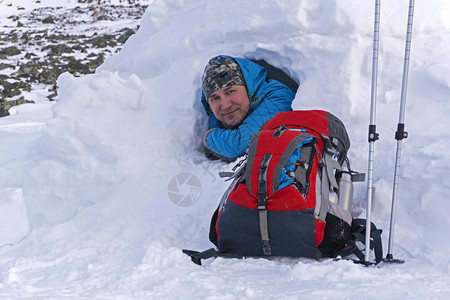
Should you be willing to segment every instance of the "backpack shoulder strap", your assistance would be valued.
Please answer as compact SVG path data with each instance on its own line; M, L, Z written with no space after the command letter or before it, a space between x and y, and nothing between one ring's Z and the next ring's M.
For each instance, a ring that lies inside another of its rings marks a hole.
M359 260L354 262L361 263L366 263L364 260L364 256L363 252L356 246L356 242L360 242L374 251L375 257L375 265L379 264L383 259L382 241L381 236L382 230L376 227L372 221L371 226L370 235L371 239L370 241L370 245L365 245L366 219L353 219L352 224L351 240L348 242L348 246L344 249L335 253L330 257L346 257L352 254L357 256Z
M266 80L267 79L273 79L278 81L284 84L294 91L297 92L299 86L300 85L285 72L278 68L271 65L264 60L260 60L252 59L251 61L267 69L268 73Z

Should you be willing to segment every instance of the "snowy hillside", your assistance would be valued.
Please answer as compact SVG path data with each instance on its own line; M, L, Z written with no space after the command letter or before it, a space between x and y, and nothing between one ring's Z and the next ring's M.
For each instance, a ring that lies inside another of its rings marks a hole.
M107 59L96 73L77 78L65 72L58 78L59 100L52 108L53 117L40 114L29 105L15 115L0 119L0 130L14 130L15 122L29 122L38 117L47 121L38 138L32 142L28 152L0 163L0 284L1 298L198 299L300 299L333 298L442 299L450 293L450 242L448 237L450 201L449 155L450 67L448 48L450 41L450 4L443 0L416 3L406 117L405 122L409 137L403 143L394 256L406 260L405 264L365 268L347 261L296 259L216 259L199 268L180 252L184 248L203 250L211 247L208 236L210 218L228 184L218 177L218 172L231 169L234 165L207 159L201 151L201 139L207 128L207 118L200 103L201 74L209 58L218 54L264 59L288 72L302 83L293 104L295 109L326 109L340 117L346 125L352 142L350 153L353 169L367 172L367 131L369 120L374 3L347 0L241 1L154 1L148 8L137 33L128 40L121 52ZM375 146L373 221L384 230L383 239L386 252L395 154L394 134L398 120L408 1L382 4L377 126L380 137ZM354 216L365 216L366 184L355 184ZM192 193L187 185L176 185L184 177L189 177L196 192ZM16 150L1 146L0 150L10 154ZM18 136L4 135L12 140Z

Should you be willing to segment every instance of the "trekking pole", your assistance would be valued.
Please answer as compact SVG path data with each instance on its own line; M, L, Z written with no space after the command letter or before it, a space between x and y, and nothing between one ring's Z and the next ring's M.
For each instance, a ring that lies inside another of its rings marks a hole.
M390 262L403 263L404 261L393 258L392 251L394 231L397 196L400 164L402 140L408 137L408 133L404 130L405 125L404 123L406 99L407 86L409 67L412 33L414 9L414 4L415 0L410 0L409 4L408 21L406 39L403 73L401 97L400 107L399 120L395 137L397 141L396 159L395 166L393 189L390 225L389 240L388 253L385 261Z
M366 224L365 247L365 254L364 263L366 266L370 265L369 256L370 245L371 211L373 192L373 168L374 146L374 142L379 139L379 135L376 131L376 127L375 123L376 119L376 109L377 87L378 60L379 40L380 14L381 0L375 0L374 38L373 41L373 50L372 73L371 102L370 118L369 133L368 132L369 150L368 175L367 202L366 213Z

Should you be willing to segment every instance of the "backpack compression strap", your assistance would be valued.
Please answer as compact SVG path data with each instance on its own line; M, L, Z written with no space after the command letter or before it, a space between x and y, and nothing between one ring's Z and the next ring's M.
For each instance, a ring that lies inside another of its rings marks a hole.
M183 249L182 252L187 255L191 257L191 259L195 264L200 265L201 265L201 260L204 259L215 258L219 257L230 258L244 258L241 256L235 255L221 252L213 248L201 252L192 250Z
M263 155L261 161L256 163L255 167L258 171L257 190L257 206L259 214L260 231L264 256L270 256L272 252L269 242L268 220L267 211L267 198L271 196L276 190L276 188L279 184L279 180L282 169L295 149L304 141L311 137L311 135L297 130L288 130L284 125L273 132L271 131L257 135L252 138L249 156L250 161L249 164L250 168L247 171L250 175L255 161L255 156L258 150L270 152ZM251 192L252 179L247 182L247 187L250 187L249 191ZM273 144L278 146L270 148L267 144ZM261 137L264 137L264 143L259 143ZM269 166L271 166L272 174L268 174ZM286 149L281 154L278 149ZM281 138L283 132L287 133ZM262 148L257 148L259 146Z
M259 171L258 194L258 205L260 228L261 236L262 240L263 250L264 255L271 256L271 250L269 242L268 224L267 211L267 172L268 166L272 157L272 154L265 154L260 166Z
M322 167L321 170L321 178L322 182L321 189L321 202L320 211L318 217L321 220L325 221L326 216L328 211L329 199L329 192L334 188L338 188L334 170L340 170L342 169L337 160L333 158L336 155L337 151L332 145L329 137L322 135L322 139L324 142L323 154L321 162Z

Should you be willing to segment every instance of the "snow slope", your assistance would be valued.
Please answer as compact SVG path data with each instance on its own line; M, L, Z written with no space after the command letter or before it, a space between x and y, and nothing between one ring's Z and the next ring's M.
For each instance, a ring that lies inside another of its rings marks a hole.
M449 123L450 62L447 49L450 39L449 4L443 0L416 3L405 128L411 134L403 143L394 256L406 260L405 264L365 268L347 261L296 259L216 259L199 268L180 252L184 248L203 250L211 247L207 237L210 217L227 185L216 173L233 168L233 164L207 160L201 151L201 138L206 130L207 120L200 103L200 76L209 58L220 53L253 58L262 58L287 71L302 83L293 105L295 109L327 109L340 117L348 128L352 142L351 154L354 169L365 172L367 168L369 107L372 53L373 4L346 0L258 1L154 1L143 17L138 33L129 39L120 53L108 59L95 74L77 78L65 73L58 80L60 101L52 107L53 115L26 153L0 163L0 206L1 220L0 296L6 298L192 299L335 298L443 299L450 291L450 244L447 229L450 225L449 210ZM375 147L373 220L383 229L386 251L396 142L393 137L397 127L408 2L383 3L382 12L377 121L380 138ZM366 184L356 184L353 216L365 216ZM0 129L10 126L21 116L21 111L0 123ZM194 190L176 181L188 177Z

